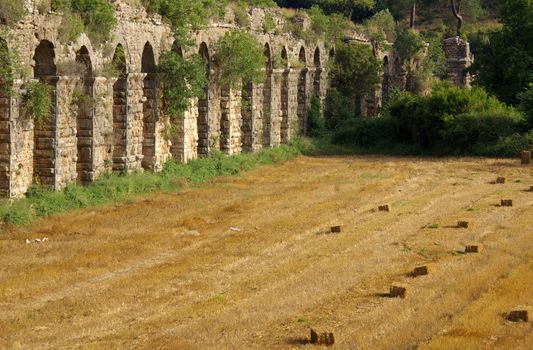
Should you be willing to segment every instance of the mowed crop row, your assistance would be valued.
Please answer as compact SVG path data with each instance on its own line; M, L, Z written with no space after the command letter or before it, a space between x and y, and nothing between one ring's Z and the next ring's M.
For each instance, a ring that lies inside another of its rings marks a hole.
M477 348L526 349L533 348L532 322L512 323L504 319L509 310L533 308L533 192L527 191L533 183L533 170L512 160L387 158L383 157L301 157L280 166L265 166L237 178L222 178L209 185L187 189L173 195L150 195L129 203L79 211L46 219L27 229L10 228L0 236L0 348L38 348L261 349L308 347L309 328L333 332L338 349ZM386 298L390 286L398 284L406 288L406 298ZM407 275L416 266L427 266L430 274L414 278ZM478 254L461 254L466 245L479 245ZM513 199L513 207L498 207L502 199ZM506 184L492 184L499 175L507 178ZM456 228L458 221L469 221L468 229ZM391 212L377 210L383 204L390 204ZM329 233L332 226L341 226L341 233Z

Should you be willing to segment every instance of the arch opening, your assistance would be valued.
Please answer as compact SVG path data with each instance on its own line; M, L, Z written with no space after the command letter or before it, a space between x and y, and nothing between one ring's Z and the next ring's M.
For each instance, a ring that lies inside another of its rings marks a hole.
M299 132L305 135L306 131L307 117L307 73L308 71L306 65L307 62L306 57L305 48L301 47L299 55L299 62L303 65L298 78L297 91L297 112L299 128L300 128Z
M322 76L321 61L320 50L318 47L315 49L314 56L314 60L313 58L315 68L315 72L313 82L313 94L320 98L321 96L321 80Z
M385 56L383 60L383 69L384 75L383 73L382 90L382 101L387 99L389 94L390 86L389 60L388 56Z
M127 128L127 106L128 102L127 89L127 69L125 52L122 45L118 44L115 50L112 62L114 66L119 72L119 77L113 87L113 136L112 159L112 168L116 171L126 171L126 150Z
M209 119L208 115L209 111L209 82L204 88L204 95L198 99L198 103L197 108L198 108L197 129L198 134L197 149L198 156L206 156L209 152ZM199 48L198 54L206 63L206 75L209 81L210 75L210 56L208 47L206 43L202 42Z
M76 53L76 62L84 69L84 73L81 79L81 90L83 97L78 100L77 123L76 122L77 132L77 160L76 165L78 182L84 184L92 181L92 167L93 157L92 153L93 141L93 91L94 81L91 58L88 49L83 45Z
M155 58L152 45L148 42L144 46L142 55L141 72L146 74L144 79L143 94L144 99L143 108L143 131L142 154L143 154L142 167L147 170L155 170L156 164L156 134L158 115L158 82L157 78Z
M242 81L241 104L241 116L242 120L241 129L241 136L242 148L244 152L253 152L253 113L252 109L253 103L253 83L250 81Z
M281 143L283 144L287 144L289 140L289 70L287 69L288 65L288 56L287 51L285 47L283 47L281 53L282 62L285 69L282 74L281 81L280 97L281 105L281 131L280 129Z
M272 98L272 69L273 65L270 45L267 42L264 46L264 55L266 60L265 71L265 79L263 83L262 90L262 97L263 101L262 106L262 147L270 147L271 145L272 112L272 106L271 108Z
M57 94L56 87L58 79L55 61L55 49L53 43L43 39L35 49L33 59L35 63L34 70L34 78L38 79L52 87L51 95L52 105L51 118L39 124L34 124L34 141L33 164L33 176L34 182L47 186L54 187L55 183L55 170L56 156L55 143L56 125L55 125L57 109L56 105L57 101Z

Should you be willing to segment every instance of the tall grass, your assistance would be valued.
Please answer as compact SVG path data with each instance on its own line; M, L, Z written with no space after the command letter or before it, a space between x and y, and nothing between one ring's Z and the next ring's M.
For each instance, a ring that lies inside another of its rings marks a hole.
M25 198L0 202L0 219L4 224L21 225L27 225L40 218L74 209L83 208L109 203L125 201L140 195L157 192L165 192L169 193L178 191L185 185L195 185L208 182L219 176L233 176L252 169L258 165L285 162L305 152L313 152L317 148L309 141L299 139L288 145L270 149L266 149L255 153L248 153L230 156L217 152L211 154L207 157L197 159L185 164L169 161L161 173L137 172L131 174L107 173L103 175L95 182L87 186L82 186L73 184L69 185L62 191L56 192L40 186L30 188Z

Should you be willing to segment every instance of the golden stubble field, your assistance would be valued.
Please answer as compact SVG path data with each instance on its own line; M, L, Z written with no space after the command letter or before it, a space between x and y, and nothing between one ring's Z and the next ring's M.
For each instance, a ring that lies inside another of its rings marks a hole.
M533 167L521 167L516 160L476 159L433 159L370 157L302 157L280 166L265 166L237 178L222 178L211 184L170 195L150 195L129 203L79 211L49 218L25 229L4 228L0 236L0 349L265 349L318 348L306 343L310 327L335 333L337 349L533 349L533 323L512 323L505 320L505 313L518 308L533 311L533 193L526 191L533 183ZM396 282L407 287L406 299L383 297ZM430 275L413 278L405 275L418 265L428 265ZM457 254L468 244L480 244L479 254ZM497 207L501 199L514 199L513 208ZM325 234L333 225L343 225L341 234ZM379 204L391 203L391 213L376 211ZM471 222L468 230L454 227L460 219ZM508 182L502 186L490 183L498 176L505 176ZM26 239L46 238L47 242L26 244Z

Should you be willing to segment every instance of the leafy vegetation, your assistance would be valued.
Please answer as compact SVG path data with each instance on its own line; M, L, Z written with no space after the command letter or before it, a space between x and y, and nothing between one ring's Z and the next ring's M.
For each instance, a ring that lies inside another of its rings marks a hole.
M22 1L18 0L0 0L0 24L4 24L10 26L19 21L23 18L26 13L25 9L24 9Z
M33 118L35 123L36 127L41 127L50 120L52 113L52 108L53 108L51 96L52 91L52 87L46 83L41 81L33 81L26 84L26 93L23 98L23 106L27 114Z
M325 130L326 131L324 118L322 116L321 107L321 103L319 97L313 94L308 112L308 136L313 137L318 137L324 134Z
M161 75L164 106L165 113L172 118L178 118L190 107L191 99L195 97L201 97L204 93L204 87L207 83L206 71L207 62L198 55L194 55L186 59L179 55L173 51L168 51L161 54L158 71Z
M350 98L354 98L375 91L380 81L380 75L382 70L381 65L373 54L372 46L358 43L349 43L347 44L340 44L336 49L335 59L331 67L331 73L332 83L341 93Z
M378 146L395 148L399 145L414 152L422 152L434 154L460 154L513 156L523 149L533 149L532 131L527 132L528 128L525 116L517 110L502 103L481 88L471 90L458 88L447 83L441 83L434 87L433 92L426 96L405 92L398 95L390 103L384 117L372 119L352 118L344 121L335 134L334 141L343 144L352 144L365 147L374 147Z
M83 186L71 184L64 191L56 192L40 186L35 186L30 189L25 199L13 201L4 201L0 206L0 219L3 223L19 225L26 225L39 218L77 208L84 208L97 205L128 200L143 194L158 192L176 192L186 184L195 185L211 181L220 176L234 176L262 164L279 163L286 161L298 155L304 150L305 144L297 141L293 144L272 149L266 149L256 153L249 153L232 156L228 156L221 153L212 153L207 157L203 157L192 161L187 164L181 164L174 161L168 162L161 173L140 172L128 175L122 175L115 173L104 174L100 179L87 186Z
M64 12L60 29L60 39L64 42L77 39L81 33L86 32L94 43L102 43L108 40L112 31L116 24L115 12L111 3L106 0L52 0L48 5L51 10Z
M216 54L214 62L217 67L216 71L218 75L217 78L223 85L230 85L234 87L243 81L261 82L264 78L264 69L267 63L267 59L264 54L264 50L260 43L249 33L239 30L228 31L217 43Z
M533 2L529 0L502 0L500 7L500 17L503 25L501 29L492 31L485 35L481 34L484 38L480 41L476 51L476 60L472 69L476 77L476 83L497 96L503 101L514 104L519 103L519 95L533 84L533 36Z

